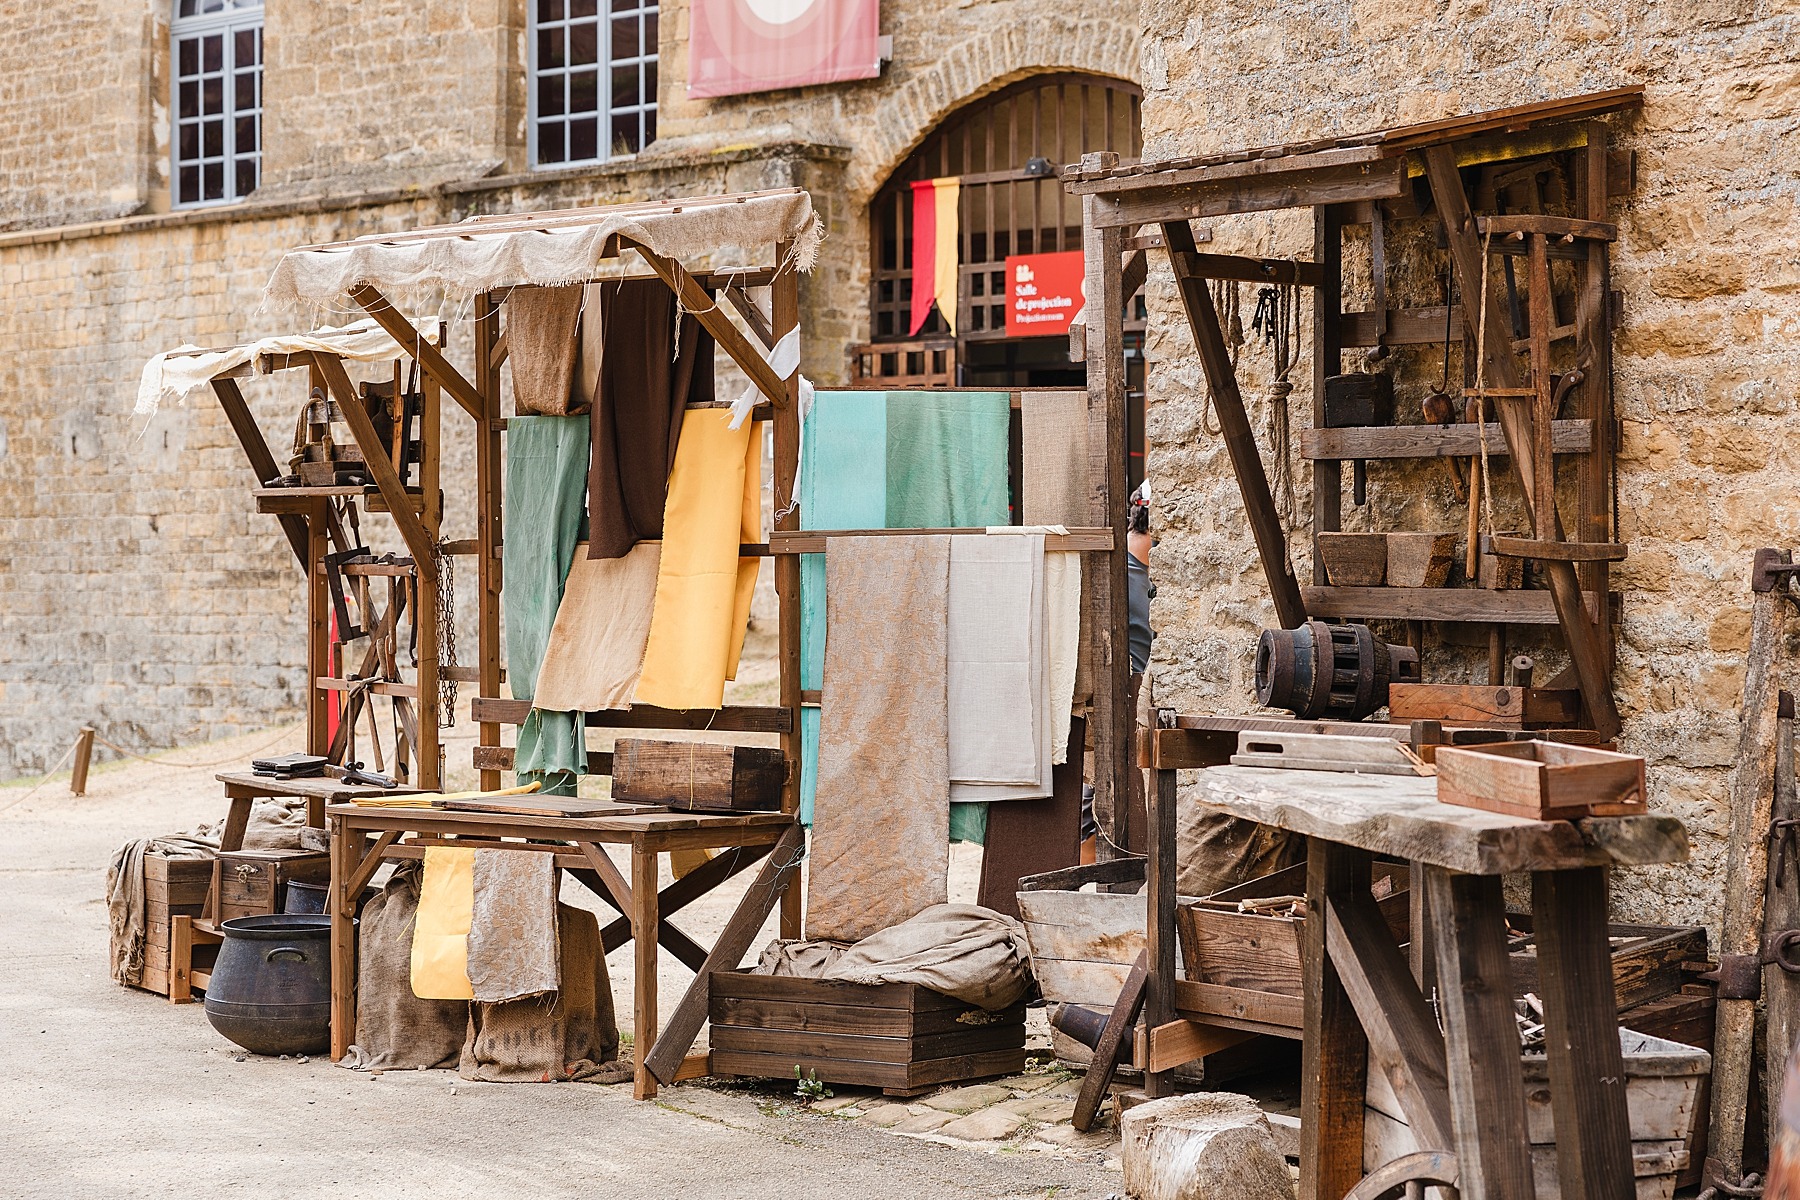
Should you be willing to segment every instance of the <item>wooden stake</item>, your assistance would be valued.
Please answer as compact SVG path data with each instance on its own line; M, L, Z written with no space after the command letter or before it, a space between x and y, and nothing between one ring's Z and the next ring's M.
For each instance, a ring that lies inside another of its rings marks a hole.
M76 796L85 795L88 774L96 731L93 727L83 726L79 733L75 751L70 784L71 793Z

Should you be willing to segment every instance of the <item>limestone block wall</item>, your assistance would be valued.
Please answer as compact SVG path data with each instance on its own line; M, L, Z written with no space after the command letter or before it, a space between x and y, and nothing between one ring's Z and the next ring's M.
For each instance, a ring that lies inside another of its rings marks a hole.
M1748 566L1755 547L1800 543L1800 440L1794 436L1800 369L1800 239L1795 222L1800 180L1791 151L1800 123L1800 5L1791 0L1491 5L1482 0L1318 0L1276 9L1152 0L1144 5L1145 157L1197 153L1358 131L1642 82L1648 91L1643 112L1613 120L1615 145L1636 152L1636 184L1612 214L1622 227L1612 271L1624 305L1616 343L1620 532L1631 553L1612 577L1623 601L1616 690L1626 720L1620 748L1648 756L1653 805L1686 821L1695 850L1691 865L1636 873L1614 893L1625 918L1716 923L1724 875L1728 771L1734 759L1749 613ZM1167 272L1151 276L1149 468L1157 495L1156 650L1159 702L1193 710L1244 711L1253 706L1248 677L1256 632L1273 618L1222 444L1202 429L1205 387ZM1216 223L1214 249L1263 254L1311 254L1310 217L1277 216ZM1266 420L1267 353L1245 352L1243 380L1258 423ZM1304 381L1293 400L1295 426L1312 423ZM1406 505L1426 503L1417 496L1388 501L1373 527ZM1311 572L1304 537L1293 553L1301 575ZM1415 480L1421 492L1448 498L1444 485ZM1412 368L1436 370L1435 350Z

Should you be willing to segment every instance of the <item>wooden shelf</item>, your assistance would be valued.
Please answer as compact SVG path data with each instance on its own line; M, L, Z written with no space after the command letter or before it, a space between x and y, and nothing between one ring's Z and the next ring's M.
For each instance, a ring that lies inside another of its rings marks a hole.
M1303 429L1300 434L1301 457L1311 460L1383 459L1451 457L1475 457L1481 454L1481 434L1474 423L1459 423L1446 426L1414 425ZM1561 454L1583 454L1592 450L1592 423L1587 419L1554 421L1552 429L1552 450ZM1489 459L1507 457L1507 446L1501 425L1492 421L1485 426Z
M1309 617L1397 619L1448 622L1484 622L1509 624L1554 625L1559 623L1549 590L1523 589L1352 587L1303 587L1301 591ZM1582 594L1591 620L1597 611L1597 594L1588 591Z
M378 508L379 490L374 484L360 485L307 486L260 488L253 491L259 513L306 513L313 505L323 501L347 497L371 497L370 511L385 511L385 504ZM424 506L424 496L416 490L409 490L408 496L415 510L422 511Z

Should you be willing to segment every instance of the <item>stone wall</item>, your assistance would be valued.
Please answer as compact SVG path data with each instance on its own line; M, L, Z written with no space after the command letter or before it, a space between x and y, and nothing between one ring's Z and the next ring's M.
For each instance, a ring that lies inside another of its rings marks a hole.
M1636 153L1636 184L1612 214L1621 226L1612 279L1624 298L1614 367L1618 413L1620 534L1631 550L1612 578L1623 599L1616 691L1626 720L1620 748L1648 756L1654 807L1683 818L1694 842L1691 866L1643 872L1614 894L1625 917L1716 923L1724 871L1728 771L1735 753L1749 611L1748 566L1755 547L1800 541L1800 442L1792 434L1800 372L1800 241L1795 222L1800 180L1790 148L1800 130L1800 6L1793 1L1488 5L1484 0L1323 0L1277 9L1150 0L1144 7L1145 157L1198 153L1364 130L1642 82L1648 91L1643 112L1612 119L1615 144ZM1151 276L1150 460L1161 542L1155 554L1158 702L1190 709L1246 711L1255 632L1273 618L1222 444L1200 430L1204 384L1166 272ZM1248 253L1310 255L1310 216L1217 222L1214 248ZM1268 356L1247 352L1243 381L1261 423ZM1294 396L1294 423L1311 424L1305 384ZM1442 502L1446 487L1403 476ZM1294 554L1303 577L1311 562L1303 537ZM1380 518L1419 498L1392 501ZM1439 508L1447 528L1461 515Z

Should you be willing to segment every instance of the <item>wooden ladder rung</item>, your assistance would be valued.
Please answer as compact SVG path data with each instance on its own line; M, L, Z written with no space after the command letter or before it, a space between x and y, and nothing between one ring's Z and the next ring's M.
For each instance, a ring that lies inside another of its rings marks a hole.
M1529 558L1539 560L1576 562L1621 561L1627 557L1627 546L1615 543L1575 542L1520 538L1497 535L1483 536L1483 547L1486 552L1505 557Z

